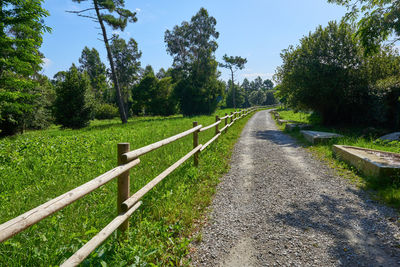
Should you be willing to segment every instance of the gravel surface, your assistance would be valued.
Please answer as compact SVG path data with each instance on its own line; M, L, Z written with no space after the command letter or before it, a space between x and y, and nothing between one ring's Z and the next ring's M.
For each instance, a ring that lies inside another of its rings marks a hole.
M193 245L192 262L194 266L371 266L400 266L400 231L399 214L394 210L372 201L366 192L358 188L347 180L334 174L332 170L316 159L302 147L298 146L294 140L277 129L268 111L260 111L249 120L232 154L231 170L222 179L212 205L208 223L202 230L202 242Z

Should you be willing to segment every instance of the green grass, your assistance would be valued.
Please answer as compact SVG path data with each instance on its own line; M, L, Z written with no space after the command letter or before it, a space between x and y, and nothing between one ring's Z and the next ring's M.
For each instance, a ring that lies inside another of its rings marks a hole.
M345 137L332 140L324 144L310 145L298 131L288 133L298 140L306 147L321 159L324 160L341 175L349 179L363 188L371 191L374 198L388 205L399 209L400 205L400 177L391 178L385 179L366 176L361 173L353 167L345 163L335 159L332 150L332 145L336 144L341 145L348 145L391 152L400 153L400 142L396 141L391 142L379 140L375 140L380 136L387 131L381 129L365 128L367 129L346 126L330 127L326 127L320 124L320 119L315 114L298 112L298 114L290 110L278 110L282 119L295 121L310 124L313 126L311 130L333 132L341 134ZM284 125L279 127L283 129Z
M7 221L90 180L116 166L116 155L117 143L129 141L132 150L176 134L191 128L193 120L207 126L215 121L215 116L201 116L190 118L179 116L170 117L148 117L131 119L128 124L122 125L118 120L94 121L91 126L80 130L60 130L56 126L44 131L32 131L15 137L0 139L0 224ZM83 265L95 265L124 266L130 264L143 265L180 265L188 263L187 255L189 250L190 236L196 226L195 222L201 221L214 193L220 177L229 170L229 159L234 145L250 115L238 121L214 143L200 154L199 167L195 168L191 158L143 198L143 204L130 220L131 223L127 241L121 241L115 233L101 246L84 261ZM116 215L116 181L112 181L89 195L4 242L0 244L0 266L38 266L59 265L112 220ZM192 134L184 138L141 157L141 163L131 170L131 193L135 192L160 173L192 149ZM204 144L214 135L214 129L200 133L200 143ZM221 116L233 110L223 110L216 113Z

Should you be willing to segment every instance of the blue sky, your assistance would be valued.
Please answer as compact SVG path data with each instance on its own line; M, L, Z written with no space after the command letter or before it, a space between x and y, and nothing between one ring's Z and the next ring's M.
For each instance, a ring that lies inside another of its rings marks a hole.
M172 65L172 58L167 54L164 39L164 33L166 29L171 29L185 20L187 21L202 7L206 8L211 16L215 17L217 21L217 29L220 34L216 56L217 60L222 60L223 54L246 57L248 61L244 70L237 72L237 78L241 80L246 77L251 80L260 75L264 79L272 77L277 66L281 65L280 52L290 45L296 45L301 37L314 30L319 25L326 26L330 20L339 20L347 11L342 7L330 4L325 0L194 0L126 0L126 8L137 11L138 22L129 25L120 35L124 39L135 38L143 54L141 60L143 67L149 64L157 71L162 67L166 69ZM97 40L101 37L98 25L90 20L65 12L67 10L78 10L84 8L85 4L78 4L68 0L46 0L44 6L51 14L45 20L46 25L52 28L52 33L45 33L41 51L45 57L45 61L43 73L50 77L59 71L68 69L72 63L78 64L78 60L84 46L95 47L99 52L103 61L107 65L106 54L103 42ZM229 79L229 72L220 68L222 74L221 78L225 80Z

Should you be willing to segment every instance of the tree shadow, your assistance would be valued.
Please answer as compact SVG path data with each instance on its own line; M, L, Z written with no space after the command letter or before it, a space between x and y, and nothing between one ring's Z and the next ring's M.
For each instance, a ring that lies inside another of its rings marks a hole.
M397 214L389 208L385 207L377 208L377 204L372 201L366 196L365 192L348 188L347 192L355 195L364 201L360 204L349 203L348 197L334 197L323 194L320 195L320 200L309 201L304 204L294 203L290 205L295 211L282 213L275 216L275 221L280 221L288 225L306 231L313 230L328 236L333 242L333 246L329 248L328 252L330 256L338 261L339 265L352 266L357 266L367 262L367 266L396 266L400 265L400 249L398 246L400 239L389 225L388 220L398 221ZM397 247L386 240L397 240Z
M287 147L292 147L296 148L301 147L293 138L283 133L282 131L278 130L267 130L263 131L258 131L252 134L257 139L270 141L277 145Z

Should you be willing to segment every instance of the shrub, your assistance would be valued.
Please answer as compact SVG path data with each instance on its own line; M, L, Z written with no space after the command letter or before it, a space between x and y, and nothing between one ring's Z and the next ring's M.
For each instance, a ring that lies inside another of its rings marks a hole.
M119 116L118 106L117 108L115 105L106 103L101 103L94 106L94 116L95 118L100 120L105 119L112 119Z
M59 74L56 86L56 98L54 108L54 114L56 119L56 123L60 124L64 127L69 128L81 128L87 126L92 115L93 107L93 98L91 94L90 81L86 73L80 73L73 64L69 71Z

